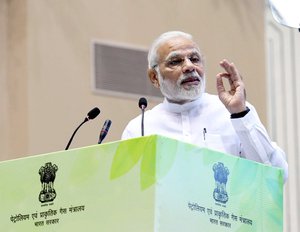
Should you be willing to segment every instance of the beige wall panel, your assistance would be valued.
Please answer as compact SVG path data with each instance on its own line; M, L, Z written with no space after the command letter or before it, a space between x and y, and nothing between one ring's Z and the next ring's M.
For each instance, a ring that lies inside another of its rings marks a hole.
M2 45L4 52L1 56L5 60L1 61L3 68L1 72L1 90L3 91L1 94L3 98L0 103L0 107L2 111L1 118L3 129L0 133L3 140L6 144L0 150L0 160L23 156L29 151L27 150L28 144L28 132L27 128L28 122L28 114L27 83L27 43L26 26L27 22L26 15L26 1L11 0L9 1L2 1L1 3L3 7L1 11L1 17L3 18L2 25L3 34L1 35L3 44Z
M101 109L101 116L85 125L76 135L71 148L95 144L100 130L105 119L109 118L114 122L105 142L112 141L119 139L123 129L129 120L139 114L137 103L138 99L113 97L104 95L97 95L92 92L91 83L92 69L91 44L93 40L102 40L142 47L148 47L154 38L159 34L168 30L181 30L192 33L206 55L208 86L209 92L215 92L215 75L221 70L218 66L219 61L224 58L228 58L236 63L244 77L248 92L248 100L255 105L264 122L265 120L265 111L264 27L264 3L259 0L240 1L236 0L228 1L218 0L186 1L168 0L170 1L120 0L101 1L97 0L76 0L68 1L54 0L50 1L42 0L27 0L25 25L21 25L26 31L26 50L27 68L25 72L28 81L24 83L25 90L17 89L13 96L25 105L24 125L20 125L24 134L28 135L28 141L21 146L23 153L32 154L42 153L64 149L69 138L76 127L84 118L87 112L96 105ZM27 88L28 99L24 98L24 92ZM10 127L15 133L15 129L11 122ZM149 108L157 102L151 101ZM15 156L17 152L13 151L11 157ZM25 70L18 68L17 73Z
M6 51L7 43L7 6L6 1L0 1L0 149L0 156L2 159L6 159L9 153L8 149L9 145L8 132L8 108L7 87L7 72L6 68L7 64L7 55Z

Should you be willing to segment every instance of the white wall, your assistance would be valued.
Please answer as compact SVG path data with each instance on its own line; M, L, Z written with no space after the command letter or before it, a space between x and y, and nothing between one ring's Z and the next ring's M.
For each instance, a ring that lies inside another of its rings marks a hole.
M300 174L299 170L300 162L299 156L300 150L300 123L299 119L300 115L300 95L299 91L300 85L300 34L297 29L293 29L282 26L274 21L268 9L266 9L266 40L268 84L268 127L272 138L286 151L289 168L289 177L285 187L285 231L288 232L300 231L299 217L300 203L299 199L300 189Z

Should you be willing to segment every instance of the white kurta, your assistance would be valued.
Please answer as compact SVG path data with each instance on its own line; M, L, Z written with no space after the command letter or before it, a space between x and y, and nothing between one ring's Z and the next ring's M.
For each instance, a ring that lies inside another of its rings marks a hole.
M148 135L157 134L166 136L203 147L206 147L266 164L282 168L284 171L286 180L288 173L288 166L285 158L285 154L275 143L271 141L254 108L251 104L247 103L250 110L244 117L236 119L230 119L230 114L217 96L205 93L197 100L182 105L170 103L165 99L164 102L145 112L144 119L144 135ZM126 139L141 136L141 115L129 122L122 135L122 139Z

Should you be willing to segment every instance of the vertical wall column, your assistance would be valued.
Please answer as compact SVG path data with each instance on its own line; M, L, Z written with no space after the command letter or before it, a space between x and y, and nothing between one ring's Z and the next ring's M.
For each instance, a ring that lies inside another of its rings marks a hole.
M8 130L7 120L8 120L8 107L7 84L7 80L8 82L7 73L7 2L6 0L4 1L0 1L0 155L1 159L5 158L4 155L8 153L8 140L7 136Z
M300 115L300 95L299 91L300 85L300 70L299 66L300 56L300 34L297 29L293 29L285 27L275 22L268 8L266 10L266 62L267 66L268 106L268 126L272 139L276 141L286 152L289 166L289 177L285 187L285 232L300 231L299 223L300 203L299 195L300 193L300 174L299 170L300 162L300 123L299 119Z
M27 94L28 90L27 78L28 80L27 63L27 22L26 18L27 10L27 1L9 0L4 0L0 2L0 35L1 48L0 63L1 99L0 104L1 122L0 138L1 142L0 151L0 160L10 159L22 156L27 149L28 119L28 99Z

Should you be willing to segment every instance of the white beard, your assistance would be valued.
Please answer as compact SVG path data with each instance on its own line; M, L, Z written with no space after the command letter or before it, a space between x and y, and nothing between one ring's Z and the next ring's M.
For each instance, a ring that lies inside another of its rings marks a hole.
M165 80L162 76L159 70L157 69L158 78L160 85L160 90L164 97L171 101L178 102L187 101L191 101L195 100L200 97L205 91L205 78L205 74L202 78L197 72L192 72L192 76L197 77L198 77L200 81L199 85L191 85L189 89L187 89L183 88L181 84L184 79L191 76L191 73L187 74L182 74L177 81L175 85L168 80Z

